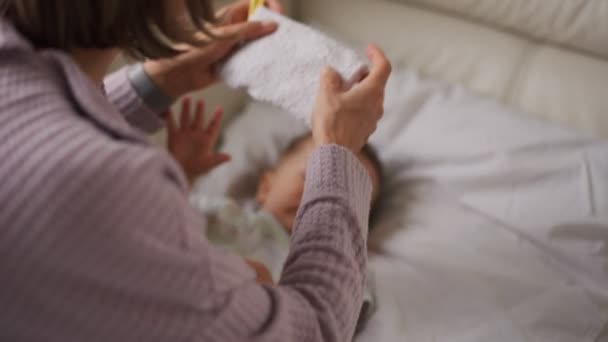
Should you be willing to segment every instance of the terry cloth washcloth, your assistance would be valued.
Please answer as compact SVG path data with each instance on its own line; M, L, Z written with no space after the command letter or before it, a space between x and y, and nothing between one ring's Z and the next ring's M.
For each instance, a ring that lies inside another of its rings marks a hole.
M340 74L345 82L345 86L349 88L364 77L368 70L366 60L360 55L345 46L313 29L267 9L261 6L250 19L259 21L272 20L278 22L279 26L276 32L266 37L250 43L241 49L225 63L221 71L221 77L232 88L245 88L254 99L272 104L281 108L310 124L311 116L320 82L320 76L324 67L331 66Z

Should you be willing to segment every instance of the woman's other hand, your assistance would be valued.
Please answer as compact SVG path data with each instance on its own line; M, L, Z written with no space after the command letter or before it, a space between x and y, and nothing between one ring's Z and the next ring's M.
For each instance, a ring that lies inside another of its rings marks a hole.
M158 87L166 94L176 99L190 92L206 88L217 81L215 65L229 55L243 43L257 39L272 33L276 30L277 26L276 22L247 22L249 6L249 0L241 0L219 10L217 16L220 20L218 24L210 28L213 33L219 36L226 36L231 38L212 40L204 47L190 47L188 51L171 58L146 61L144 65L144 69ZM266 0L266 6L282 14L283 8L278 0Z
M187 97L182 103L182 109L179 120L179 126L173 113L169 112L166 114L166 118L168 130L168 150L181 166L191 184L199 177L209 172L215 168L231 159L229 155L214 152L216 147L220 133L221 124L223 112L220 108L216 109L208 125L205 125L204 104L202 101L197 102L194 116L191 112L191 100Z
M390 63L381 50L371 43L366 51L372 64L371 73L362 81L349 89L344 89L343 81L334 69L328 68L322 74L321 84L314 111L312 115L313 137L317 146L328 144L335 144L343 146L356 153L361 150L377 127L377 123L383 114L384 91L392 69Z

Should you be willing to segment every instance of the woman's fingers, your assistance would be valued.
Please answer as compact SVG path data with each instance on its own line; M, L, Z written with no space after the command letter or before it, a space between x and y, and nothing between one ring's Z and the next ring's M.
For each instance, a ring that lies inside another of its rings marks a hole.
M228 39L213 41L219 43L235 42L239 43L245 41L252 40L264 36L273 32L277 29L278 23L274 21L248 21L222 26L214 28L213 33L219 36L227 37Z
M372 70L369 76L379 82L386 83L388 80L392 71L392 67L390 62L387 58L384 52L374 44L369 44L367 51L368 56L373 66Z
M216 13L216 17L220 18L222 24L227 25L236 23L241 22L247 20L249 4L249 0L241 0L237 2L224 7Z
M340 92L343 88L343 81L340 75L334 69L330 67L326 67L322 72L321 81L321 87L325 90L331 93L336 93Z
M216 40L203 49L210 57L208 63L213 64L217 62L223 58L239 44L260 38L276 31L278 24L273 21L263 21L265 22L250 21L231 25L223 26L215 30L215 33L220 36L225 36L229 39Z
M280 1L276 0L266 0L265 3L266 6L271 10L278 13L283 14L284 14L284 8Z
M241 40L249 41L254 40L275 32L278 27L278 23L275 21L264 21L260 22L246 22L240 30Z
M249 14L249 10L250 0L240 0L219 10L216 15L220 20L221 23L225 25L235 24L241 22L247 21ZM265 3L266 7L275 12L283 14L284 12L284 8L280 1L276 0L266 0Z
M392 71L392 67L390 61L386 57L383 51L373 44L370 44L367 49L368 58L369 58L372 65L372 68L369 74L359 85L366 90L379 89L383 91Z
M181 129L185 129L190 127L191 101L192 100L188 97L187 97L182 101L182 105L180 119L180 127Z
M213 83L215 80L214 66L237 48L239 44L254 40L274 32L279 25L273 21L266 21L264 22L246 22L218 27L213 30L216 35L227 38L218 39L208 42L204 47L193 47L187 51L175 57L175 62L185 67L184 70L192 72L200 72L197 70L207 70L205 80L196 88L201 88ZM200 39L206 41L210 40L200 32ZM190 91L196 89L187 89Z
M204 129L204 121L205 116L204 114L205 108L204 101L197 101L197 102L194 119L190 128L194 130Z

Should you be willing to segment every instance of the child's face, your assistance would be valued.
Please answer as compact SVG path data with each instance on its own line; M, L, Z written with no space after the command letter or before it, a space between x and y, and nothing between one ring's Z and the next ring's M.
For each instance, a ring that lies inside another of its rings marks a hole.
M293 152L283 157L275 169L266 171L263 175L258 185L257 200L262 208L273 215L287 230L291 232L297 211L301 201L303 193L307 162L315 147L312 138L305 141ZM377 170L368 158L361 154L359 158L370 174L373 185L373 192L372 197L374 201L378 197L380 177Z

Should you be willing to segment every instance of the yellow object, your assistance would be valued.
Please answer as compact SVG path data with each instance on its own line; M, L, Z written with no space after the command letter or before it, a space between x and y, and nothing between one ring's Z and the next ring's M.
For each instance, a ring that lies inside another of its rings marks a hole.
M250 0L249 12L249 16L251 16L259 7L263 6L265 1L263 0Z

